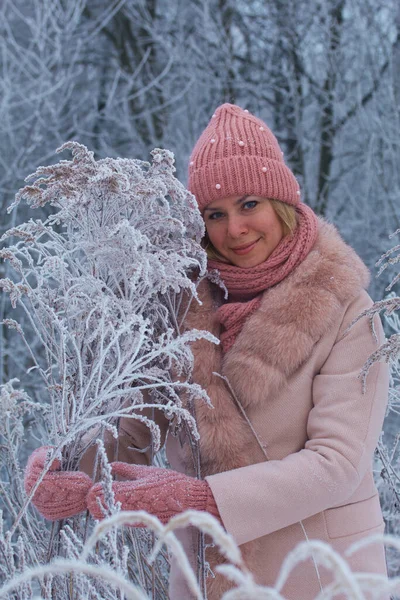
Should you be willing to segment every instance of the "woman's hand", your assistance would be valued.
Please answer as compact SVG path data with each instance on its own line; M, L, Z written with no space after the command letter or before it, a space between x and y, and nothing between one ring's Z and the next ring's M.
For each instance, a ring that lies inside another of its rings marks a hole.
M32 502L37 509L46 519L55 520L73 516L87 509L86 498L93 483L89 476L82 472L59 471L60 463L59 459L54 459L50 467L33 496ZM44 446L35 450L29 458L25 471L24 484L26 493L29 494L43 471L48 454L53 448Z
M115 462L111 464L113 474L118 475L129 481L117 481L112 484L115 500L120 502L123 511L134 511L143 510L158 517L164 525L175 515L190 509L205 511L220 519L219 512L207 481L193 478L169 469L165 469L151 466L131 465L120 462ZM101 482L91 488L86 502L93 517L100 520L105 517L98 501L104 506L104 496ZM142 524L135 524L134 527L142 527Z

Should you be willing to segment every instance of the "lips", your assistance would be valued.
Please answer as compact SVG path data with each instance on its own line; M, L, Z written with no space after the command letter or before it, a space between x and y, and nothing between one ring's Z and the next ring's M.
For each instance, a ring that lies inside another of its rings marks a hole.
M260 240L257 240L246 246L244 246L237 248L232 248L232 251L236 254L241 255L246 254L252 250L258 242Z

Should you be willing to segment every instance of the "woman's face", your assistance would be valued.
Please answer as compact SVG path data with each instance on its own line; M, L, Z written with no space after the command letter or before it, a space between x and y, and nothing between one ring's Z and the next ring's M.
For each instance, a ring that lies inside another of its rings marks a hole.
M216 250L233 264L239 267L252 267L260 264L268 258L279 243L283 236L282 224L268 199L256 196L230 196L212 202L205 209L203 215L208 236Z

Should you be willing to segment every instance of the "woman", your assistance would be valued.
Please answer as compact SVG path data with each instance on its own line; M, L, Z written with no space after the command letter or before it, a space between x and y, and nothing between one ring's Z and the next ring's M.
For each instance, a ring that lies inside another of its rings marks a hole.
M203 305L191 307L185 322L187 328L207 329L220 338L219 347L201 339L192 345L195 358L193 379L207 390L215 409L196 403L196 416L200 437L201 480L195 479L191 451L185 435L167 436L166 452L173 471L125 464L140 461L127 448L133 444L140 449L148 445L148 432L136 422L121 422L118 460L113 471L129 480L112 484L124 510L145 509L167 522L171 516L189 508L207 511L217 517L240 546L244 560L259 584L273 586L285 555L304 539L323 539L342 555L348 546L367 535L383 532L384 525L372 471L372 460L386 409L389 373L386 364L375 364L369 372L365 394L358 376L368 357L377 347L365 319L346 332L353 319L373 304L366 291L369 280L368 270L352 249L346 245L333 226L320 219L300 201L299 184L285 163L277 141L265 123L237 106L225 104L217 109L193 150L189 167L189 189L194 193L205 222L209 270L218 269L229 294L226 300L221 288L206 279L198 286ZM72 474L48 473L34 498L39 510L51 519L73 514L88 507L94 516L102 518L96 499L101 497L101 484L93 485L83 473L74 474L79 480L67 503L59 491L61 478ZM331 574L310 559L294 569L282 592L290 600L312 600L331 580ZM355 553L349 562L353 570L386 574L383 545L375 544ZM207 547L206 556L216 577L207 578L208 599L215 600L232 587L225 578L215 572L215 565L224 562L215 548ZM169 596L175 600L192 598L176 562L172 560ZM45 449L40 449L29 460L25 485L29 491L43 464ZM179 534L194 567L197 548L197 531L191 526ZM379 317L374 318L379 345L384 339ZM160 413L157 418L165 437L168 424ZM141 463L150 463L147 454L139 454Z

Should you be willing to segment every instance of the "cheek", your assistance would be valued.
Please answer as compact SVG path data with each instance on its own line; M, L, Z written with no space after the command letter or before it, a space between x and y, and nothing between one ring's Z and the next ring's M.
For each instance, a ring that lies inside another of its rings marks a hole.
M275 233L275 238L278 242L282 239L283 235L283 231L281 226L279 222L275 227L274 231Z
M265 221L265 231L271 235L269 236L275 240L273 241L277 241L278 243L283 236L283 229L280 221L273 215L272 217Z
M211 242L216 248L222 244L223 238L224 237L222 232L221 229L216 226L206 226L206 228L207 234Z

